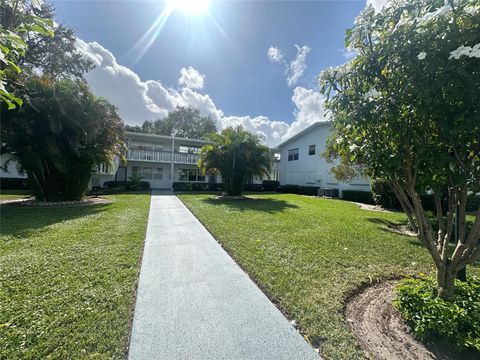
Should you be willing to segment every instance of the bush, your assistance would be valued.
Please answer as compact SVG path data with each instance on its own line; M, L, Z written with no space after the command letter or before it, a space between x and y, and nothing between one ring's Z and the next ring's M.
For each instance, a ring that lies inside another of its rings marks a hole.
M455 298L453 302L448 302L436 297L436 281L431 277L419 279L404 279L396 287L396 298L393 303L399 311L402 317L408 324L417 338L423 341L436 340L445 341L459 350L464 350L468 348L480 351L480 300L480 281L474 277L467 282L455 281Z
M477 210L480 206L480 196L471 194L473 195L468 196L466 210L469 212L473 212Z
M280 186L280 185L279 181L273 180L264 180L262 183L262 190L265 191L278 191Z
M311 186L288 185L287 185L283 185L279 187L279 192L286 193L290 193L304 195L318 195L318 191L319 187Z
M104 182L104 187L109 189L124 188L127 190L149 190L150 188L150 183L147 181L108 181Z
M176 192L181 191L186 191L184 192L193 191L222 191L223 189L223 184L211 183L189 182L174 182L172 185L172 190Z
M372 196L375 204L384 208L389 209L402 210L400 203L396 197L390 185L386 181L380 180L374 180L371 182Z
M0 178L0 189L7 190L26 190L30 189L29 183L27 178Z
M246 184L244 187L244 191L253 192L262 192L263 190L262 184Z
M342 199L345 200L357 202L361 203L374 205L375 203L373 197L372 192L368 191L350 190L343 190L342 193Z

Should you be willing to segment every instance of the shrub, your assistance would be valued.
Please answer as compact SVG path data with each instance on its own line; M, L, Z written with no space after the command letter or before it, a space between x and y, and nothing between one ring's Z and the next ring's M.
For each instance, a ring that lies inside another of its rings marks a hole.
M460 350L468 348L480 350L480 300L480 281L473 277L467 282L455 281L455 298L451 303L436 296L436 282L432 277L415 279L410 278L402 280L396 287L396 296L394 304L417 338L423 341L435 340L442 340Z
M345 200L357 202L367 204L371 204L371 205L375 204L372 194L373 193L369 191L349 190L343 190L342 193L342 199Z
M110 189L114 189L123 188L127 190L149 190L150 188L150 183L147 181L107 181L105 182L104 183L104 187Z
M371 183L372 194L374 202L377 205L389 209L402 210L400 203L396 197L390 185L386 181L380 180L373 180Z
M279 192L286 193L290 193L304 195L318 195L318 191L319 187L313 186L309 186L289 185L283 185L279 187Z
M280 185L279 181L273 180L264 180L262 183L262 187L263 191L278 191L280 186Z
M253 192L262 192L263 190L262 184L246 184L244 187L244 191Z
M476 211L480 206L480 196L478 195L473 195L473 194L469 196L467 200L466 211L471 212Z
M9 190L25 190L30 189L29 183L27 178L0 178L0 189Z
M180 191L215 191L222 191L223 189L223 184L211 183L188 182L174 182L172 185L172 190L177 192Z

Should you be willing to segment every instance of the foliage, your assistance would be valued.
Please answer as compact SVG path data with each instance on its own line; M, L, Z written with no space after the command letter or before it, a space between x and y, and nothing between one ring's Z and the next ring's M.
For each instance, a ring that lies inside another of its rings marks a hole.
M401 213L364 211L351 202L289 194L251 194L255 201L215 199L212 195L182 194L180 198L208 229L225 249L259 285L275 304L279 304L289 319L294 319L302 333L315 347L319 347L323 359L349 360L366 358L345 320L344 309L348 296L363 284L396 275L413 275L422 272L432 272L433 267L428 253L418 240L389 231L387 226L404 224L407 218ZM480 268L478 264L468 270L471 275L480 275Z
M199 154L200 158L198 165L204 173L209 172L217 172L221 173L225 191L230 195L240 195L242 192L246 183L253 177L258 177L269 176L273 155L268 147L262 144L260 138L239 126L235 128L226 128L220 133L210 134L209 139L214 144L208 144L202 147Z
M42 201L73 200L80 199L84 194L95 165L109 163L114 156L122 155L123 147L123 123L117 114L116 108L105 100L94 96L83 82L68 80L62 80L56 83L44 78L32 78L27 81L24 96L26 100L22 108L9 111L2 110L2 153L10 153L27 175L32 189L37 199Z
M0 178L0 189L16 189L20 190L21 189L25 190L30 188L29 187L28 180L25 178Z
M375 204L384 208L388 209L392 209L401 210L401 206L391 186L388 182L383 180L378 179L376 180L372 180L371 185L372 193Z
M114 202L108 205L64 207L24 208L2 208L0 229L0 280L1 284L0 299L0 359L124 359L128 342L130 322L134 303L135 286L138 276L145 235L150 199L149 195L128 194L107 197Z
M22 105L23 101L11 89L17 75L21 73L23 67L20 63L22 57L24 57L28 48L28 45L24 38L26 33L33 37L39 37L52 38L54 34L53 29L53 23L52 19L45 18L32 14L28 9L37 8L42 4L40 0L31 1L9 0L5 0L0 3L0 16L1 20L0 29L0 104L4 102L8 107L8 109L13 109Z
M308 186L290 185L286 184L288 185L281 185L279 188L279 192L284 193L298 194L305 195L316 196L318 195L318 191L320 188L316 186Z
M280 182L275 180L263 180L262 183L262 190L265 191L278 191L280 186Z
M410 278L402 280L396 287L396 294L395 305L411 328L415 336L423 341L435 340L449 343L460 349L473 348L480 352L480 304L478 300L480 296L480 281L474 277L467 282L455 281L455 298L452 303L436 297L436 288L434 278L428 278L416 279Z
M321 91L329 96L326 105L332 115L334 133L328 143L327 156L331 159L339 157L343 167L351 165L372 178L387 181L392 187L413 228L418 230L418 236L429 251L437 268L437 278L440 296L446 299L453 298L453 282L456 272L480 257L480 206L476 211L474 226L466 232L466 205L468 191L480 191L480 114L478 104L480 100L480 43L480 6L477 0L440 1L436 0L401 0L387 3L381 12L376 12L370 5L358 17L353 28L346 32L346 45L358 55L350 62L342 66L324 71L320 77ZM420 197L429 190L433 192L434 201L440 232L435 232ZM460 223L456 248L452 255L448 250L453 231L453 218L458 218ZM444 198L449 202L444 207Z
M349 190L343 190L342 193L342 199L366 204L374 204L374 200L372 194L373 193L369 191Z
M134 190L138 190L142 188L142 183L141 181L142 177L136 174L132 174L128 179L128 183L127 188L129 185L131 189Z
M118 190L117 193L126 192L124 191L149 190L150 188L150 182L146 181L141 181L141 177L135 176L133 175L129 177L129 181L108 181L104 182L104 188L109 189L113 189Z
M202 117L198 109L187 107L178 106L175 111L169 113L167 117L163 119L159 119L155 121L145 121L142 126L130 126L126 125L125 128L127 131L148 133L169 136L173 134L178 137L187 138L203 139L207 137L208 134L215 133L217 129L216 128L215 122L208 117Z
M223 189L223 184L219 183L212 183L192 182L173 182L172 186L172 190L175 191L181 191L179 192L188 191L222 191Z

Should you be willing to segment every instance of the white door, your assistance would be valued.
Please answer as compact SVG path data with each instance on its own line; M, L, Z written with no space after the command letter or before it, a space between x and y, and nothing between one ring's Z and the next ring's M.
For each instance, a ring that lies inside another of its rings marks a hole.
M153 167L143 167L143 175L142 180L150 182L150 187L155 189L170 188L170 180L167 175L164 171L164 167L160 166L155 166Z

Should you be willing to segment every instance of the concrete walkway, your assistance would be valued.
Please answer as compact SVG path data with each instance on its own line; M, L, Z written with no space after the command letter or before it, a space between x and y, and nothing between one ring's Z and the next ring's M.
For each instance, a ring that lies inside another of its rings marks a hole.
M129 359L167 359L209 360L222 359L267 359L319 360L318 356L281 313L228 255L210 234L176 196L168 191L154 191L151 198L151 204L131 335Z

